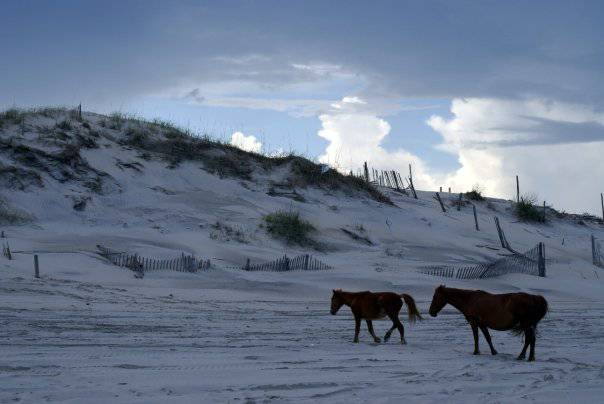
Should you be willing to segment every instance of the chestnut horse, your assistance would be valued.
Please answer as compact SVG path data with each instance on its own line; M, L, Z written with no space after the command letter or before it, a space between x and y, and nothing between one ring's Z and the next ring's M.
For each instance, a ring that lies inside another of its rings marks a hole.
M388 292L373 293L369 291L357 292L348 292L340 290L333 290L330 314L335 315L342 306L346 305L350 307L355 319L355 334L353 342L358 343L359 341L360 324L362 319L366 320L367 326L370 333L376 343L380 343L380 338L375 335L372 323L372 320L384 318L387 315L394 325L385 333L384 342L388 341L394 329L398 329L401 339L401 344L407 344L404 335L404 328L398 317L403 304L403 299L408 308L409 323L413 323L417 319L421 320L422 318L416 306L414 299L408 294L399 294Z
M528 361L535 361L536 328L538 323L545 315L548 309L548 303L542 296L523 293L493 294L480 290L469 290L450 288L440 285L435 291L429 311L431 317L436 317L438 313L446 304L450 304L463 314L471 326L474 338L474 355L479 355L478 330L480 328L490 348L492 355L496 355L498 351L494 349L488 329L502 331L511 330L519 334L524 332L524 346L517 359L522 361L525 357L527 348L530 344L530 351Z

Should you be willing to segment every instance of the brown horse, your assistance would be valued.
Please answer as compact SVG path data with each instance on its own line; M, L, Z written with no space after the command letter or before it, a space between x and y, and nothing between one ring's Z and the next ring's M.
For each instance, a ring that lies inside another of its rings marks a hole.
M530 344L529 361L535 361L536 328L538 323L545 315L548 309L548 303L542 296L523 293L493 294L480 290L469 290L450 288L440 285L435 291L429 311L431 316L436 317L438 313L446 304L450 304L463 314L471 326L474 338L474 354L479 355L478 334L479 327L490 347L493 356L498 352L494 349L488 329L492 329L500 331L511 330L517 333L524 333L524 346L517 359L521 360L525 358L527 348Z
M331 302L331 314L335 315L342 306L346 305L350 307L355 319L355 334L353 342L358 343L359 341L360 324L362 319L366 320L367 326L370 333L376 343L380 343L380 338L376 336L373 329L372 320L384 318L388 316L393 324L384 337L384 342L388 341L394 329L398 329L401 337L401 344L407 344L404 335L404 328L398 317L403 304L402 299L404 300L408 308L409 323L413 323L417 319L423 319L417 309L414 299L408 294L398 294L390 292L373 293L369 291L357 292L348 292L340 290L333 290Z

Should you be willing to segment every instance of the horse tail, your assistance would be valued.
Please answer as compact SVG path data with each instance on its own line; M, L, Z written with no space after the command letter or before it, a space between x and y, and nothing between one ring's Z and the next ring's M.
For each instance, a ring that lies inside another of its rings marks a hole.
M401 296L408 308L408 313L409 321L410 323L414 323L417 319L422 320L422 317L419 312L417 308L416 304L414 300L410 295L406 294L402 294L399 296Z

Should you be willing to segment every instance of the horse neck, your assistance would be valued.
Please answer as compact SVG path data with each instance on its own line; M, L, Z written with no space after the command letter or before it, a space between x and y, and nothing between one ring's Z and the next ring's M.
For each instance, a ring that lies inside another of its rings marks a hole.
M340 291L340 295L344 304L350 307L355 297L356 293L352 292L346 292L342 291L341 293Z
M469 291L461 289L450 288L446 288L445 291L446 302L454 307L463 313L464 313L467 307L468 301L473 291Z

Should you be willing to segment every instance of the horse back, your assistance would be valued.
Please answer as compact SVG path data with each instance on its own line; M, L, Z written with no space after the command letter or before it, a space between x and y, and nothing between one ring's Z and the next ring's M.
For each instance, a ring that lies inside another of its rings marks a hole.
M509 306L516 316L526 319L535 325L544 317L548 310L548 305L547 301L543 296L519 292L520 293L509 294Z
M358 292L354 303L351 308L365 319L376 319L385 317L387 313L394 311L397 313L402 306L402 302L401 298L398 294L391 292L377 292L377 293L366 291L364 292Z

